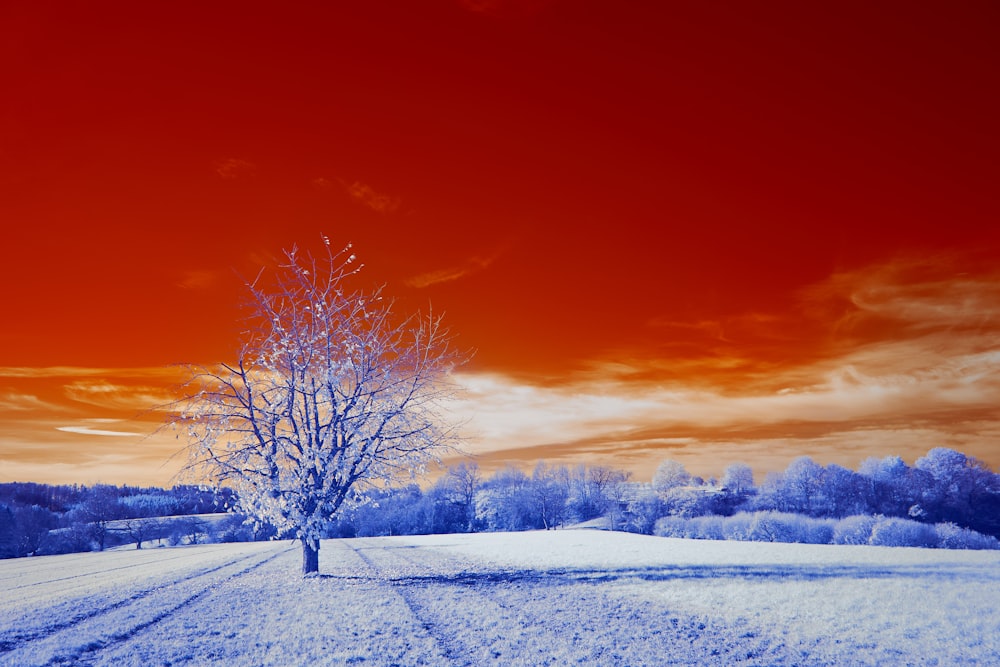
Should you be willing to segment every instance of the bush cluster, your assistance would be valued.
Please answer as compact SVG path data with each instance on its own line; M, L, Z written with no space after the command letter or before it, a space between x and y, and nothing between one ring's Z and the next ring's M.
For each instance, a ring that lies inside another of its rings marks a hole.
M824 544L963 549L1000 549L1000 540L950 523L926 524L914 520L894 517L859 515L836 519L813 518L799 514L770 511L742 512L727 517L717 516L686 517L676 516L663 517L657 521L653 532L656 536L697 539Z

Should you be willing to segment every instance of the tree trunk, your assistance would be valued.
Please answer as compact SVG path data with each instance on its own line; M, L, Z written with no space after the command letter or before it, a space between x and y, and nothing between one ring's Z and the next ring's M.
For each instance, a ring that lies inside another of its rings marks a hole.
M303 576L319 572L319 555L320 543L318 539L304 539L302 541L302 553L303 557L302 564L302 572Z

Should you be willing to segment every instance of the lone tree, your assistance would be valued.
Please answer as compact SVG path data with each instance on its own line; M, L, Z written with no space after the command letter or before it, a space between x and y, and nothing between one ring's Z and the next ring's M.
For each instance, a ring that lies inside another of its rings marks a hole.
M303 575L318 572L320 539L352 490L356 492L421 472L427 462L455 444L457 430L442 417L443 401L455 393L448 375L467 358L453 347L451 336L434 313L398 317L380 288L369 292L348 288L358 269L350 244L338 253L331 250L329 239L323 236L324 250L318 258L291 248L273 277L261 273L248 285L250 310L237 363L196 372L175 420L184 427L188 440L187 461L182 474L234 489L239 510L301 541Z

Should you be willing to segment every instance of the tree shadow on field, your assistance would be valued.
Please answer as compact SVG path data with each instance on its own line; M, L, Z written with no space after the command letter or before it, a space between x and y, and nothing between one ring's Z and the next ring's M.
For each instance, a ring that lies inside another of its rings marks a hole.
M436 585L485 587L516 584L526 584L538 586L558 586L576 584L597 584L640 581L659 582L678 580L729 580L787 582L835 580L868 580L883 579L958 581L967 580L976 581L988 585L989 580L1000 583L1000 576L971 566L881 566L877 567L848 565L811 566L795 565L660 565L647 567L610 569L497 570L483 571L470 571L448 574L404 574L380 578L396 585ZM358 575L319 575L323 578L346 580L371 580L370 577Z

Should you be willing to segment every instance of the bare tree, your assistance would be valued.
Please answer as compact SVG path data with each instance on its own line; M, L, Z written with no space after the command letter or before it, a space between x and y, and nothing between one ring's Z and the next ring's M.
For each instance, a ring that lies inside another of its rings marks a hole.
M319 540L353 489L357 493L422 471L424 464L455 443L456 431L443 416L443 402L455 393L448 374L467 357L455 349L438 316L420 314L399 318L379 288L369 292L350 289L348 283L357 270L349 245L339 252L332 252L327 237L319 259L291 248L271 281L262 274L248 284L251 312L237 363L197 372L177 420L186 427L189 445L185 474L233 488L238 498L237 509L302 541L304 574L318 572Z
M109 524L124 515L124 509L117 494L117 490L110 486L99 485L91 488L81 507L82 515L88 523L91 537L97 542L99 552L105 549L108 536L110 531Z
M457 497L458 502L462 505L466 516L466 532L473 532L475 521L475 502L476 494L482 484L482 480L478 465L475 461L471 463L461 462L458 466L449 468L447 475L449 485Z
M536 511L541 520L542 526L547 530L554 528L563 523L565 518L567 501L569 494L569 473L565 466L549 467L542 461L538 461L532 475L530 488Z
M136 544L136 549L142 549L143 542L157 539L161 537L162 527L157 519L143 518L129 519L123 521L121 530L129 536L130 540Z

